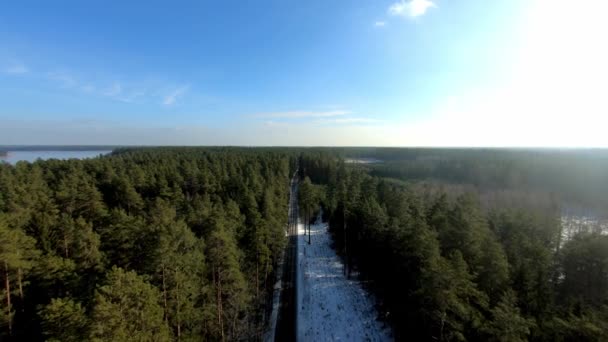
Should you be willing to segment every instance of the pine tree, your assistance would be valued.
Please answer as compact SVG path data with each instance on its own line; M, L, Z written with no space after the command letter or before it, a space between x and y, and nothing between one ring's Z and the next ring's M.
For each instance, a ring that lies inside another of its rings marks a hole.
M151 221L151 225L156 225L160 235L157 256L156 279L162 294L165 318L172 330L176 340L195 340L203 333L202 304L207 286L205 278L206 267L204 254L204 246L201 240L195 237L183 221L175 221L175 211L170 208L166 202L158 200L155 205L154 215Z
M566 243L562 251L563 255L560 261L564 276L561 285L562 302L570 304L575 304L599 307L603 304L608 303L608 236L604 235L583 233L577 235L571 240Z
M48 342L76 342L88 339L88 333L89 321L84 308L78 303L68 298L53 298L51 302L42 309L39 314L41 318L42 322L43 333Z
M491 317L482 329L486 334L485 338L492 341L509 342L527 341L530 334L530 328L534 325L533 321L522 316L517 305L517 299L515 293L510 290L505 292L504 296L496 306L491 309Z
M142 277L131 271L125 271L114 266L107 276L107 284L99 288L95 297L95 305L93 310L90 337L91 341L170 341L169 330L163 318L163 310L158 302L161 296L157 289L145 281Z
M0 216L0 260L3 280L2 297L3 324L6 328L7 335L12 335L14 323L13 325L14 306L15 302L13 293L17 293L19 299L22 305L24 298L24 279L33 266L38 254L34 247L35 241L31 238L24 234L21 230L8 228Z
M245 282L238 263L239 258L234 238L230 234L224 227L224 224L218 216L213 230L207 240L207 257L214 295L215 295L215 305L217 324L215 328L217 332L216 337L222 340L232 340L238 338L239 334L238 318L247 303L247 291Z

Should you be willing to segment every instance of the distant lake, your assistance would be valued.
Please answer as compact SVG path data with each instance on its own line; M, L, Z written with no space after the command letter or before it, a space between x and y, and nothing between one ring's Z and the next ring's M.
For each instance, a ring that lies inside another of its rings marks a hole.
M377 159L373 158L346 158L344 159L345 163L354 164L367 164L382 163L382 160Z
M0 156L0 161L5 161L13 165L20 161L34 162L39 159L47 160L48 159L59 159L63 160L70 159L84 159L97 157L100 155L104 155L112 152L111 150L103 151L104 150L82 151L9 151L7 156Z

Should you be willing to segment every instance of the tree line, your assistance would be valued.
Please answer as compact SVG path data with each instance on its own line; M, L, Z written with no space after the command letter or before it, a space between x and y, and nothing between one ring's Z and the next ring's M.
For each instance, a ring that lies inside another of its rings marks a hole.
M349 274L359 276L376 296L384 319L391 323L397 340L482 341L598 341L608 339L608 236L597 232L580 232L567 241L563 237L559 203L545 208L514 206L485 207L477 191L451 194L448 187L446 191L426 191L412 183L375 176L372 167L344 164L338 156L340 151L325 150L305 153L301 162L302 169L313 182L324 186L325 194L320 200L338 251L342 256Z
M284 246L290 177L299 165L302 178L299 195L302 217L310 223L320 203L334 239L335 247L344 259L346 275L361 278L376 296L383 319L392 324L397 339L431 340L536 341L604 341L608 335L608 236L586 230L565 238L560 220L560 197L548 194L546 206L516 205L500 200L490 207L477 186L455 191L457 185L479 179L493 179L491 187L525 188L530 183L510 182L510 171L502 175L490 151L477 158L467 154L469 169L444 161L445 172L415 176L407 171L401 173L399 163L422 163L442 155L443 160L463 160L462 151L390 149L374 150L385 163L366 166L344 164L341 157L371 151L367 149L237 148L143 148L117 150L110 156L87 160L21 162L14 166L0 163L0 268L3 282L0 288L0 340L99 341L141 341L260 340L274 278L274 268ZM566 165L569 157L545 158L538 166L528 152L508 151L513 165L528 165L539 173L569 175L546 165ZM604 188L598 167L589 169L586 187ZM430 187L420 182L440 175L449 186ZM567 186L558 190L563 196L580 197ZM551 183L537 183L542 191L552 191ZM383 173L382 168L394 168L398 173ZM460 170L449 179L449 169ZM605 199L598 190L593 195Z
M588 211L608 216L608 171L608 151L600 149L573 149L569 150L547 149L387 149L369 151L373 157L384 161L370 166L371 172L374 176L395 178L405 180L435 180L449 183L470 184L482 190L509 189L523 189L553 194L566 204L584 206ZM345 155L357 155L367 150L346 150Z
M0 340L99 341L180 341L260 339L262 333L274 279L274 268L284 245L290 177L296 166L295 154L281 149L211 148L150 148L146 149L119 149L109 156L87 160L20 162L13 166L0 162L0 260L3 280L0 292Z

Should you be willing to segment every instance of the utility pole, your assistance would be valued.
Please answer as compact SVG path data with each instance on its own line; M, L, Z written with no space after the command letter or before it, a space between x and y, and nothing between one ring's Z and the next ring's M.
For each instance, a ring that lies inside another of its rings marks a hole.
M349 264L347 245L347 238L346 231L347 233L346 226L345 213L346 209L345 207L345 203L343 203L343 227L344 243L345 263L345 265L344 272L348 280L348 276L350 272L348 272L348 262Z
M311 216L309 213L308 224L308 237L309 237L308 242L309 246L311 243L311 234L310 217Z

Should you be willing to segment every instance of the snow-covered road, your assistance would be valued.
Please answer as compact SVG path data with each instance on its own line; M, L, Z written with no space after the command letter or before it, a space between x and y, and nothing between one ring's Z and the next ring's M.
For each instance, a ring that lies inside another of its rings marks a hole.
M304 235L304 224L298 223L298 250L297 301L298 305L297 322L297 336L299 341L392 341L390 330L382 323L376 320L377 312L374 307L374 301L357 280L348 280L343 274L343 265L331 246L331 237L327 229L327 224L319 223L311 227L311 245L308 244L308 237Z

